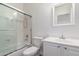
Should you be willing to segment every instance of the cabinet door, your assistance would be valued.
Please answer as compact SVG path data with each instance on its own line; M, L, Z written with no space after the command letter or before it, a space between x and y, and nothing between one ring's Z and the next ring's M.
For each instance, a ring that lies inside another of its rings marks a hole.
M79 56L79 48L72 47L68 47L69 50L68 53L69 56Z
M44 47L44 51L43 49L44 53L44 56L56 56L60 55L60 46L59 46L56 44L45 42L43 43Z
M63 45L62 48L61 55L64 56L79 56L79 49L74 47L68 46Z
M68 56L69 54L69 49L66 47L62 46L60 52L62 57L63 56Z

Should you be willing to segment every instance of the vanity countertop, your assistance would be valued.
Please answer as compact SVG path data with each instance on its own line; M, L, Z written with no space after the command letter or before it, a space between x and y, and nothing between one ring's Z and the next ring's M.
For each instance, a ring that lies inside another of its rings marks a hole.
M79 47L79 40L77 39L60 39L56 37L49 37L43 40L43 41L47 42L51 42L56 43L63 44L71 46Z

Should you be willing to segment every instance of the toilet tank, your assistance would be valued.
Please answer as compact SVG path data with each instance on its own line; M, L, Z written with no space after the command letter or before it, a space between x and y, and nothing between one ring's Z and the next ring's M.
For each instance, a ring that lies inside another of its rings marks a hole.
M40 47L42 43L43 37L33 37L32 40L32 44L37 47L40 48Z

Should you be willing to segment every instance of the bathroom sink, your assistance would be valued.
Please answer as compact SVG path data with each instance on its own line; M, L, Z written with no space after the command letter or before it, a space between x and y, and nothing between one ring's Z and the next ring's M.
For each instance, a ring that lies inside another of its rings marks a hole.
M65 45L78 46L79 48L79 40L75 39L62 39L55 37L49 37L43 40L43 41L56 43L65 44Z

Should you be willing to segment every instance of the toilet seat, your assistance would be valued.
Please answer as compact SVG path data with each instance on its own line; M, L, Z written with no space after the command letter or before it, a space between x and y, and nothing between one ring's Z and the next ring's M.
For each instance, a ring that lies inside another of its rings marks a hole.
M37 51L40 49L34 46L33 46L29 48L25 50L24 49L23 55L28 56L32 56L37 53Z

